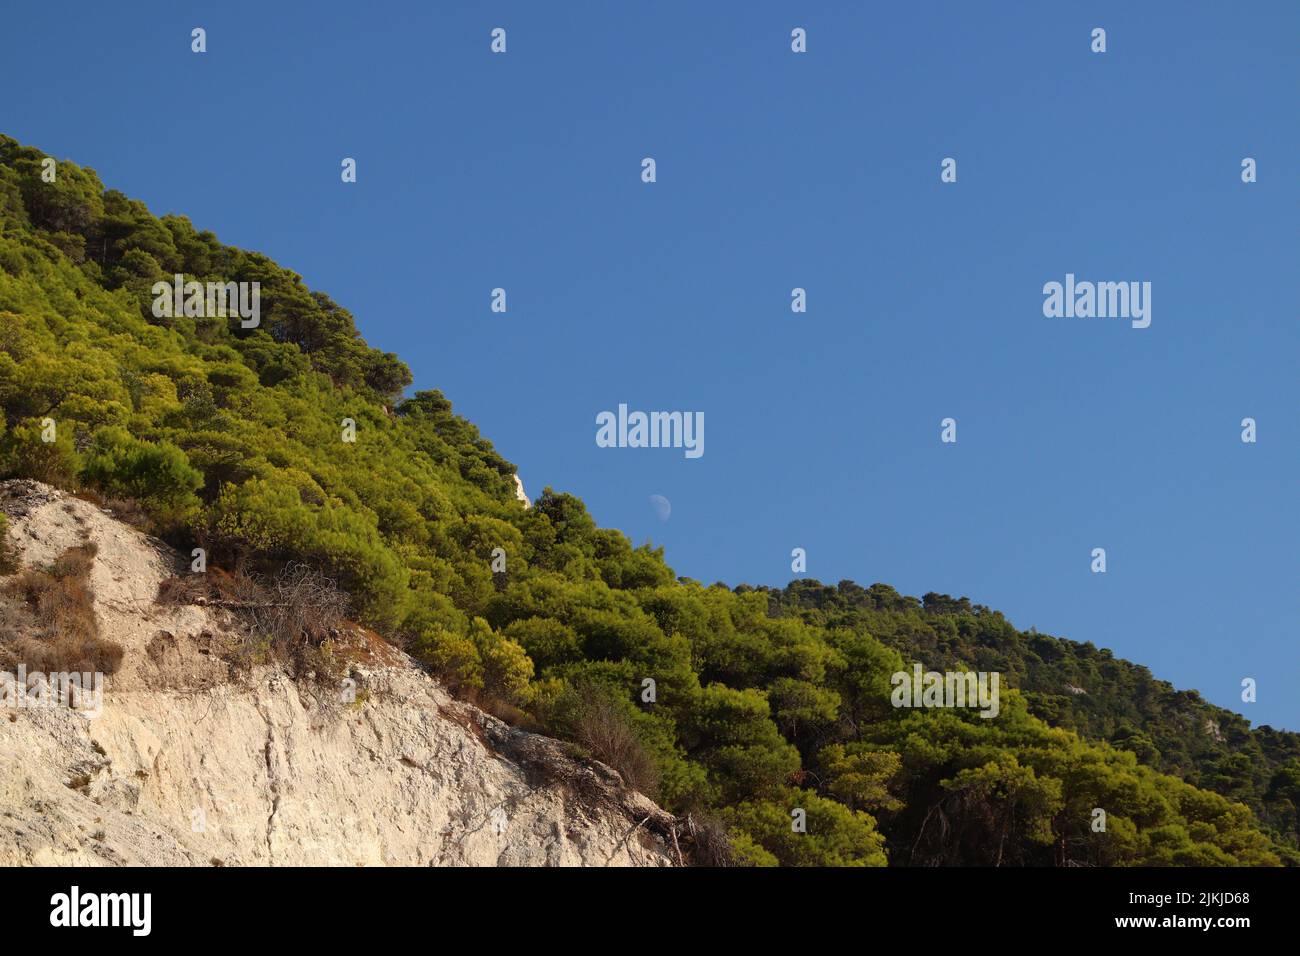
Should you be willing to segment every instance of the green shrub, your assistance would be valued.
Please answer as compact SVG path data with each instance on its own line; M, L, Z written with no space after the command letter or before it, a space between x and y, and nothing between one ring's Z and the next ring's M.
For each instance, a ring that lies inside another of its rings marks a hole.
M136 439L123 429L110 426L96 432L82 468L82 479L109 495L136 499L157 516L173 523L199 511L200 503L196 493L203 485L203 475L193 467L182 450L166 441L155 444Z
M32 479L63 487L74 487L81 461L74 444L72 422L66 421L60 425L52 419L47 418L40 421L22 423L11 428L0 440L0 460L5 475Z

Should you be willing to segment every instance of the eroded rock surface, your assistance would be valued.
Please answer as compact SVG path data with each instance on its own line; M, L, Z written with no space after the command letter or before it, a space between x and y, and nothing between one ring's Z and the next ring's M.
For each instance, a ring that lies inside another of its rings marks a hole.
M602 764L573 757L559 742L519 731L452 697L396 649L380 644L352 672L355 700L320 684L292 679L276 665L236 674L213 648L230 640L232 623L218 608L155 603L160 581L187 568L180 556L88 502L33 482L0 482L0 506L9 516L9 536L25 566L43 566L78 543L98 546L91 577L101 636L126 648L121 670L107 679L102 708L91 718L60 708L0 708L0 865L672 865L679 860L671 839L672 818Z

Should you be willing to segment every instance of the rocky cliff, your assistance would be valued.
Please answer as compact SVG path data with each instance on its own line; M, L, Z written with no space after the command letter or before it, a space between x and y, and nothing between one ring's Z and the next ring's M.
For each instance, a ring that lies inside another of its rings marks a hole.
M188 571L188 561L95 505L31 481L0 482L0 506L9 517L9 539L22 567L45 567L72 547L95 545L89 577L100 635L124 648L121 667L106 679L101 707L78 713L64 706L6 706L0 713L0 865L672 865L682 860L673 840L674 820L601 764L575 756L557 741L522 732L451 696L403 654L359 629L349 630L354 643L342 688L290 676L279 664L234 669L218 650L232 641L237 624L224 609L156 601L163 580Z

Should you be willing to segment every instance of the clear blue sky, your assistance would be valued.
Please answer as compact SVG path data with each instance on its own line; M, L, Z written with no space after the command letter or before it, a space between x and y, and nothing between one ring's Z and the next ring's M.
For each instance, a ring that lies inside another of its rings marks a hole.
M419 387L438 387L515 463L532 495L549 485L581 495L599 522L664 546L676 572L709 582L785 584L793 547L807 548L810 576L964 595L1005 612L1019 626L1100 644L1259 722L1300 730L1300 648L1297 641L1300 411L1298 5L1293 2L908 4L624 3L251 3L12 4L4 13L0 131L96 169L107 184L279 261L353 311L367 340L406 359ZM595 414L623 402L635 409L704 411L706 455L595 447ZM1083 279L1151 281L1153 324L1043 317L1042 285L1070 272ZM489 312L490 289L507 288L509 313ZM939 421L957 418L958 444L940 444ZM340 183L342 157L358 159L359 183ZM489 31L507 29L508 53L489 54ZM190 53L192 27L207 28L209 53ZM809 53L790 53L792 27L807 28ZM1239 421L1258 419L1259 443L1242 444ZM940 184L939 162L957 158L958 183ZM1259 680L1259 702L1239 701L1244 676ZM807 315L788 308L794 286L808 289ZM1108 573L1090 573L1092 548L1107 548ZM1090 30L1107 29L1108 53L1090 53ZM640 182L642 157L657 159L658 183ZM1258 183L1240 182L1244 156L1258 160ZM649 496L669 498L672 517L660 521Z

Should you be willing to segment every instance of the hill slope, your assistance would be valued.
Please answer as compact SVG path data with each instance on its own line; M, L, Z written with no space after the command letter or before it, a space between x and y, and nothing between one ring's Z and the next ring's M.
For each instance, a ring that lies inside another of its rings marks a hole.
M210 570L245 588L250 574L271 586L304 565L319 570L349 594L353 613L466 695L508 719L574 741L673 811L715 818L729 831L737 858L760 864L1273 864L1294 854L1300 773L1288 735L1268 753L1273 763L1231 800L1144 765L1103 714L1090 722L1083 704L1064 707L1055 681L1004 692L995 720L969 710L891 707L890 676L918 660L933 668L953 659L970 624L962 614L926 618L933 640L901 641L886 615L860 619L762 593L676 579L661 553L596 525L577 498L546 489L530 509L516 498L514 470L436 391L399 399L411 376L397 358L366 347L346 311L264 256L227 247L178 216L155 217L141 204L103 187L92 171L61 161L53 183L42 178L44 154L0 137L0 473L37 479L114 501L187 554L204 548ZM231 318L154 316L152 288L178 274L188 280L261 283L261 323L252 329ZM1034 675L1028 637L989 617L1011 686ZM306 625L292 642L305 670L319 671L332 642ZM1159 765L1215 787L1222 774L1192 753ZM1136 730L1165 741L1178 726L1151 719ZM1253 800L1265 824L1237 797ZM803 811L806 833L791 828Z
M274 663L231 673L222 650L238 645L237 628L226 613L209 606L156 602L160 585L187 564L175 553L85 502L33 482L0 483L0 505L9 515L21 565L46 567L70 548L95 548L87 573L100 636L123 647L123 660L96 715L89 720L67 708L19 708L0 728L0 865L672 865L666 832L675 822L643 797L625 789L607 768L572 759L553 741L516 731L467 704L457 702L401 654L383 646L371 649L362 631L345 669L357 692L347 703L329 688L297 681Z
M865 630L909 659L922 660L937 670L970 669L1001 672L1007 682L1024 693L1030 712L1053 726L1069 729L1088 739L1106 741L1133 754L1144 764L1251 806L1279 841L1292 848L1297 847L1296 783L1300 781L1300 734L1276 730L1266 725L1255 728L1241 715L1206 702L1196 691L1181 691L1154 677L1147 668L1116 657L1107 649L1014 627L1000 612L934 592L920 599L903 596L882 583L866 589L848 580L832 586L805 579L782 589L760 589L768 595L773 616L793 616L819 627Z

